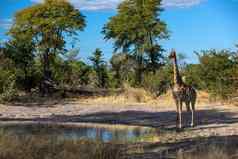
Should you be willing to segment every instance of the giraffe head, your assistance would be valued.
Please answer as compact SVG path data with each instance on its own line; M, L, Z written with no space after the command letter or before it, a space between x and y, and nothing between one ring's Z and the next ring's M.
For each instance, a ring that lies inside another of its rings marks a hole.
M169 56L170 59L172 59L176 58L176 52L173 48Z

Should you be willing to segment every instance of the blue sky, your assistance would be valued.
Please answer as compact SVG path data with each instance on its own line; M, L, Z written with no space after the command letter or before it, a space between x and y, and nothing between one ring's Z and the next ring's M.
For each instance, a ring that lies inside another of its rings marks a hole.
M192 51L196 51L213 48L218 49L235 49L233 45L238 44L238 0L163 0L164 11L161 18L168 24L168 28L171 36L169 40L161 41L165 49L169 51L171 48L175 48L177 51L185 54L189 62L195 62L198 60ZM70 0L75 7L80 8L87 19L87 26L84 32L79 33L80 43L79 45L80 49L80 57L85 60L87 59L96 48L101 48L107 60L111 57L113 49L112 42L105 41L101 32L103 26L108 20L108 18L116 14L116 6L123 0ZM6 32L12 22L12 19L16 11L17 11L37 3L42 0L2 0L0 7L0 40L7 39Z

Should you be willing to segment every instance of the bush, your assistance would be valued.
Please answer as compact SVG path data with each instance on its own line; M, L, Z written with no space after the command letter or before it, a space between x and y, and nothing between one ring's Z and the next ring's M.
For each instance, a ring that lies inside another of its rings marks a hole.
M171 85L172 81L173 72L172 71L172 66L168 64L167 65L163 67L158 71L154 74L153 72L146 73L144 76L143 84L142 85L145 89L149 91L156 96L162 95L164 93L168 90L170 85Z
M183 74L184 72L185 82L185 83L194 87L197 89L205 89L206 87L206 81L202 80L201 73L202 73L201 66L200 64L188 64L184 69Z
M14 74L13 74L9 76L5 76L6 78L2 83L1 87L2 87L1 89L2 91L0 95L0 101L10 101L14 99L15 99L15 98L17 95L16 80L16 78Z
M53 62L52 73L53 71L53 77L56 83L57 83L62 86L76 87L79 86L84 85L88 85L90 82L90 75L93 69L82 61L78 60L70 60L62 59L59 57L57 57Z
M12 61L8 58L7 58L2 54L0 54L0 101L2 102L6 101L10 101L15 98L17 94L16 81L16 70Z
M187 69L187 74L190 78L192 80L197 83L198 88L200 88L208 91L211 95L215 97L219 97L223 99L226 99L230 97L235 93L237 88L238 88L238 82L232 79L237 79L238 75L237 68L238 68L237 61L234 57L235 57L233 53L227 50L223 50L219 51L215 50L206 50L208 51L203 51L200 53L198 53L200 64L196 65L190 65Z
M127 101L132 102L141 103L145 102L150 101L153 99L151 93L142 88L133 88L128 85L129 84L124 84L123 93L120 95L123 95Z

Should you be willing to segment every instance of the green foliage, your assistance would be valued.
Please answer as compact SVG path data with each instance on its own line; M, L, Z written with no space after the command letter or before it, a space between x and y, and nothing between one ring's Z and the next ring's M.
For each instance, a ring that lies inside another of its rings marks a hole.
M92 68L88 65L83 62L83 61L72 58L71 53L73 52L70 52L66 54L65 55L63 58L57 57L52 64L53 64L53 77L56 82L59 83L60 86L67 86L71 88L83 85L88 85L90 82L90 75L92 71ZM75 51L74 54L76 54Z
M185 66L183 74L184 75L184 79L185 83L190 85L198 89L202 89L206 88L206 83L204 82L207 82L202 80L200 74L201 76L201 65L199 64L189 64Z
M166 27L165 23L159 20L161 1L159 0L147 0L149 1L141 0L127 0L119 5L118 10L118 14L110 19L109 23L105 25L103 32L106 38L111 40L111 38L115 40L115 48L118 49L123 48L121 49L126 50L132 46L135 48L140 44L148 45L149 40L150 36L147 34L150 33L152 40L157 40L157 38L163 38L167 37Z
M171 84L173 77L173 72L172 67L168 62L167 64L160 69L160 70L155 73L153 72L149 72L145 74L143 84L142 86L146 89L148 90L156 96L162 95L164 93L168 90Z
M118 10L118 14L110 19L110 20L104 27L103 31L106 39L113 39L114 43L115 51L121 48L123 52L131 52L137 62L136 65L136 80L138 85L140 85L142 81L142 75L147 65L155 72L157 66L161 66L161 57L162 59L161 51L162 51L161 47L158 43L158 39L163 39L168 37L168 33L166 29L166 24L159 19L160 13L162 11L161 6L161 0L125 0L119 5Z
M18 36L25 37L32 40L36 43L37 46L43 49L49 48L52 49L58 49L61 51L65 45L64 35L72 35L77 34L77 30L82 30L85 26L84 16L68 2L64 0L44 0L44 2L22 10L15 15L15 19L14 23L9 32L10 36Z
M2 79L0 80L4 80L1 86L2 86L2 91L0 95L0 101L11 101L16 98L17 94L16 82L16 78L14 74L8 75L5 74L5 77L2 77L6 79ZM2 78L1 76L0 78Z
M20 37L29 41L33 43L37 50L35 51L40 57L42 62L43 70L43 80L41 89L43 94L48 94L50 91L50 86L52 82L52 74L50 66L52 61L56 56L56 55L65 51L65 43L66 45L65 36L72 37L73 35L77 35L77 32L83 30L85 23L84 16L67 1L65 0L45 0L43 2L22 10L18 12L15 16L14 23L9 31L9 35L13 37Z
M131 76L133 76L133 72L134 72L136 68L135 69L136 62L133 56L129 55L125 53L118 53L113 55L110 61L112 68L113 75L116 85L116 87L121 87L124 81L125 82L129 83ZM133 83L134 82L130 83L133 84Z
M15 66L17 69L18 70L16 74L17 83L18 87L25 89L26 91L30 91L31 89L32 88L36 86L37 84L36 80L34 79L35 75L35 68L34 66L35 62L34 57L35 59L34 50L34 46L32 42L22 38L17 37L9 41L5 44L6 50L4 54L7 57L13 61Z
M103 55L101 50L97 48L91 57L89 58L93 65L93 68L96 73L97 77L97 86L103 88L107 87L108 83L108 78L107 67L106 63L103 59Z
M1 102L6 101L10 101L16 97L17 96L16 79L16 69L12 60L4 56L3 52L1 52L0 55L0 100Z
M214 50L210 50L202 51L197 54L199 58L200 64L188 65L185 69L186 81L200 89L206 90L211 93L211 95L223 98L228 98L234 95L235 94L238 87L238 73L237 69L238 67L237 62L238 62L234 53L228 50L223 50L219 51L212 49Z

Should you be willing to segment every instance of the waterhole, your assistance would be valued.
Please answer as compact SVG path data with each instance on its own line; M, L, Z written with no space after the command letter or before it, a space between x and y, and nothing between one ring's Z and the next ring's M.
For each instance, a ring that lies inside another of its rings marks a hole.
M99 140L103 142L118 141L131 141L135 139L144 137L145 136L154 135L156 134L156 130L152 128L147 127L135 126L120 125L94 124L90 123L70 124L52 124L46 123L48 124L36 123L26 123L22 124L16 123L18 124L7 124L1 125L0 130L14 135L25 136L38 136L36 135L45 136L51 136L58 137L64 139L82 139Z

